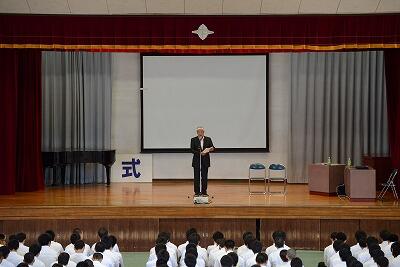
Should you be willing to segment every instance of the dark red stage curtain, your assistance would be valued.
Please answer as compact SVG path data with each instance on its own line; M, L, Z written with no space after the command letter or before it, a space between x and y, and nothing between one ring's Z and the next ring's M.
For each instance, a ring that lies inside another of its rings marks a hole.
M400 169L400 49L395 49L391 50L385 50L385 73L386 77L387 97L388 120L389 134L389 144L392 162L394 167ZM400 179L398 179L398 184L400 187Z
M0 137L0 175L1 179L0 194L12 194L18 191L33 191L45 188L42 168L41 151L41 52L37 50L0 49L0 122L1 126Z
M0 48L31 48L57 50L123 51L142 52L189 53L264 53L268 51L325 51L367 49L400 48L400 14L370 14L366 15L339 15L253 16L89 16L55 15L0 15ZM204 41L193 33L203 23L212 33Z

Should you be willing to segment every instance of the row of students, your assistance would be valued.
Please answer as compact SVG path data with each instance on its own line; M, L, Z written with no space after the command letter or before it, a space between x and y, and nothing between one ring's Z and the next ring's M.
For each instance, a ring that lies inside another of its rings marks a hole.
M380 242L376 237L368 236L366 232L360 230L355 233L355 238L358 243L350 247L347 243L347 237L345 233L341 232L333 232L330 237L332 243L324 249L324 266L331 267L355 267L359 266L376 267L400 267L400 245L398 236L386 230L380 232Z
M100 228L98 232L99 240L91 247L85 243L82 239L83 232L79 228L75 228L72 233L70 239L71 243L64 248L61 244L55 241L55 233L49 230L39 236L37 240L37 244L33 244L29 247L25 245L26 234L20 233L14 235L10 235L8 243L4 234L0 234L0 267L14 267L24 263L34 267L50 267L56 264L60 264L67 267L75 267L81 262L92 262L95 267L124 267L123 259L118 247L116 237L109 234L105 228Z

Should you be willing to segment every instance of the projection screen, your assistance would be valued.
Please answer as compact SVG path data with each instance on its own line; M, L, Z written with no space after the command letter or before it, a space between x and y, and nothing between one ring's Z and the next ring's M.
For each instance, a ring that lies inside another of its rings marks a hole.
M196 126L204 126L206 135L212 138L217 152L265 152L269 150L268 137L268 55L202 55L196 56L180 55L176 56L168 55L141 55L142 78L141 85L141 105L142 109L141 134L141 139L142 152L188 152L191 137L196 135L195 130Z

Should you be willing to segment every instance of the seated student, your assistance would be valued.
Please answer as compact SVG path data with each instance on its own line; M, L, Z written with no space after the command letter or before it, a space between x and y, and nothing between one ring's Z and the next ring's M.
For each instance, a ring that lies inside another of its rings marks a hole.
M8 242L8 245L7 245L10 251L9 256L8 254L7 260L16 266L20 263L23 262L23 257L17 253L17 251L19 247L19 242L17 239L13 239Z
M35 260L33 266L36 267L45 267L45 264L40 260L38 258L39 255L42 247L37 244L32 244L29 248L29 252L33 254Z
M2 233L0 233L0 247L3 246L5 246L7 242L6 239L6 235Z
M199 245L200 243L200 235L197 233L192 233L188 238L188 243L191 244L195 244L197 249L198 255L198 257L201 257L205 263L206 263L208 259L207 250ZM184 255L186 250L186 246L184 250L182 250L183 254L181 255ZM182 257L180 263L183 263L184 259Z
M301 259L297 257L295 258L293 258L291 262L291 267L303 267L303 264Z
M279 266L280 267L289 267L292 259L295 258L296 258L297 254L295 249L290 249L288 250L281 250L280 254L281 258L284 263L283 265ZM287 261L285 263L285 257ZM284 252L286 251L286 253Z
M238 263L239 259L239 255L238 257L237 253L233 252L229 252L227 255L231 257L233 261L233 266L236 267L240 267L244 265L239 265Z
M365 232L361 230L357 230L355 234L355 238L357 242L357 244L353 245L350 249L353 256L353 257L357 257L359 253L360 253L366 250L367 249L367 245L366 242L367 236L366 232Z
M265 253L269 256L270 256L270 254L278 249L275 244L277 239L283 240L284 244L284 249L289 249L289 247L285 245L286 237L286 233L282 231L278 230L280 231L274 231L272 235L272 236L274 243L266 249Z
M391 247L393 243L395 243L399 241L398 235L394 234L391 234L389 238L389 245L382 249L383 253L384 252L386 258L388 258L389 262L393 257Z
M82 240L77 240L74 245L74 251L75 253L70 256L70 260L76 263L76 264L82 261L84 261L89 258L88 257L84 252L85 244Z
M1 246L0 249L0 256L2 258L0 267L15 267L15 265L7 260L8 256L10 252L9 248L6 246Z
M248 247L249 243L253 240L255 240L255 238L252 232L245 232L242 237L243 239L244 244L237 249L237 252L238 256L242 257L243 259L243 255L249 251L251 250Z
M389 231L385 229L385 230L380 231L379 236L381 240L381 243L378 245L380 246L382 250L387 246L389 245L390 241L389 241L391 233Z
M26 235L26 234L22 232L15 234L17 241L18 239L19 245L17 252L19 255L23 257L25 254L29 252L29 247L25 245L25 241L27 236Z
M64 252L62 252L58 257L56 264L57 263L63 265L61 266L70 267L76 267L77 264L73 261L70 260L70 255L68 253Z
M225 239L223 238L216 240L217 246L217 247L210 251L206 264L206 266L209 266L213 267L215 263L216 259L216 258L220 252L220 250L224 250L225 243Z
M380 247L372 250L370 250L371 259L366 262L363 264L364 266L373 267L377 267L377 259L381 257L384 257L384 254Z
M163 237L166 241L167 250L173 252L173 253L177 258L178 253L178 249L176 245L171 242L171 234L168 232L160 232L158 236L161 237ZM171 252L170 255L171 257Z
M178 256L178 261L182 256L183 254L184 256L185 249L187 245L188 243L189 245L189 241L188 241L190 235L194 233L197 233L197 230L195 228L191 228L186 231L186 239L187 241L184 243L179 245L178 247L178 251L177 251L178 253L177 258Z
M280 251L284 249L286 250L289 249L287 246L285 247L284 239L283 240L282 236L276 238L274 243L276 249L272 252L269 255L269 263L270 263L272 267L275 267L279 265L283 264L283 262L280 256Z
M70 238L70 242L72 242L65 247L65 252L69 254L70 256L75 253L74 246L75 242L79 240L83 240L81 238L81 236L78 231L74 231L71 235ZM92 255L91 254L91 251L90 246L85 243L84 253L88 256Z
M168 252L169 252L170 258L171 258L173 262L177 262L177 250L173 249L175 248L171 246L168 246L168 240L166 236L164 235L158 235L157 239L156 240L156 245L159 244L163 244L165 245ZM155 247L151 247L148 261L155 259L156 259L156 256Z
M107 267L115 267L113 259L109 257L110 256L104 254L105 249L106 251L106 246L103 242L99 241L101 242L97 242L95 246L95 250L94 252L102 253L103 255L103 257L102 264L106 266Z
M189 243L186 247L185 251L185 255L183 255L184 259L182 263L181 261L180 267L187 267L185 263L186 254L187 255L189 255L190 254L195 256L196 258L196 267L205 267L206 265L206 264L202 257L199 256L197 248L195 244L191 243Z
M89 267L94 267L94 265L91 259L87 259L84 261L88 266Z
M59 255L62 252L64 252L63 246L59 243L55 241L55 236L56 238L55 232L52 230L48 230L44 233L50 234L49 235L51 238L50 248L51 248L57 252Z
M117 238L113 235L109 235L109 238L111 242L111 250L114 255L116 255L116 256L118 259L121 267L124 267L124 263L123 258L121 253L116 251L114 248L116 247L117 243ZM118 250L119 252L119 249Z
M338 232L332 232L330 236L331 244L326 247L325 246L324 253L324 262L326 266L328 265L328 261L331 256L336 253L334 249L333 248L333 244L336 239L337 233Z
M249 247L251 250L252 255L245 255L246 258L244 259L245 261L245 266L248 267L253 266L251 265L257 264L256 259L257 255L262 252L262 245L260 241L256 240L253 240L249 245Z
M230 256L226 255L225 255L220 259L219 264L222 267L233 267L233 260Z
M342 260L339 254L339 251L345 249L350 251L350 246L342 241L343 240L336 240L333 245L335 252L335 254L331 256L331 257L328 261L328 265L329 267L333 267L336 264L340 264Z
M223 239L224 238L224 234L222 232L218 231L217 231L215 232L214 232L212 237L214 242L213 244L208 246L207 249L207 253L210 254L210 250L211 251L215 249L219 249L218 248L217 240L219 239Z
M371 257L369 251L369 250L374 249L380 248L380 246L378 244L379 242L375 237L369 236L366 241L367 245L367 250L364 251L358 254L357 259L359 261L363 264L369 260L371 259Z
M122 261L122 257L121 254L116 254L116 253L112 251L112 242L109 237L110 236L103 236L101 240L105 245L105 250L103 253L103 255L108 256L113 260L114 264L115 267L121 266Z
M104 267L106 266L101 263L103 259L103 255L101 253L97 253L97 252L93 254L92 259L94 267Z
M235 244L236 243L232 240L226 240L224 244L224 245L223 249L219 250L215 253L215 256L214 267L221 267L221 258L229 253L234 252ZM244 264L244 260L240 257L238 255L238 262L239 266L243 266Z
M400 243L398 242L394 242L391 246L392 257L389 260L389 267L400 267Z
M266 253L262 253L262 252L257 254L256 261L257 265L261 266L259 267L264 267L271 266L268 260L268 257Z
M109 233L107 229L103 227L99 228L98 232L98 236L100 239L100 241L102 237L110 235L109 234ZM113 246L113 251L117 252L119 253L120 251L118 245L119 244L115 244L114 248ZM93 244L91 248L92 252L94 252L95 247L96 243L94 244Z
M163 263L168 263L166 264L170 267L173 267L167 264L170 263L170 257L168 251L165 249L161 249L163 250L158 251L157 255L157 259L155 260L149 261L146 263L146 267L156 267L158 263L162 262ZM165 244L164 246L166 247Z

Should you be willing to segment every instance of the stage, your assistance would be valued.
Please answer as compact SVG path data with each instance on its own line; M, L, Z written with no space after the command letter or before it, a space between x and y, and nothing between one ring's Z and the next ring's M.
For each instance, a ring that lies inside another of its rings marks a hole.
M108 226L112 232L117 234L125 251L144 251L152 246L157 232L163 230L170 231L176 240L183 241L185 229L192 226L199 228L203 233L203 239L209 242L213 231L222 230L239 242L243 231L250 230L258 234L261 240L268 241L273 230L280 229L287 231L289 240L299 248L320 249L329 242L328 237L331 231L346 231L352 241L354 232L361 228L375 234L384 227L400 232L400 205L392 199L390 193L385 201L353 202L333 196L310 195L307 186L302 184L288 185L286 195L249 195L247 181L225 180L209 181L209 194L213 197L210 205L195 205L192 201L192 182L188 180L174 180L172 181L155 181L151 183L115 183L108 187L104 185L95 185L56 187L48 187L42 191L23 193L0 197L0 232L26 231L34 236L48 228L55 229L64 243L68 242L69 232L74 227L83 228L89 240L96 241L96 229L101 226ZM139 239L140 245L131 241Z

